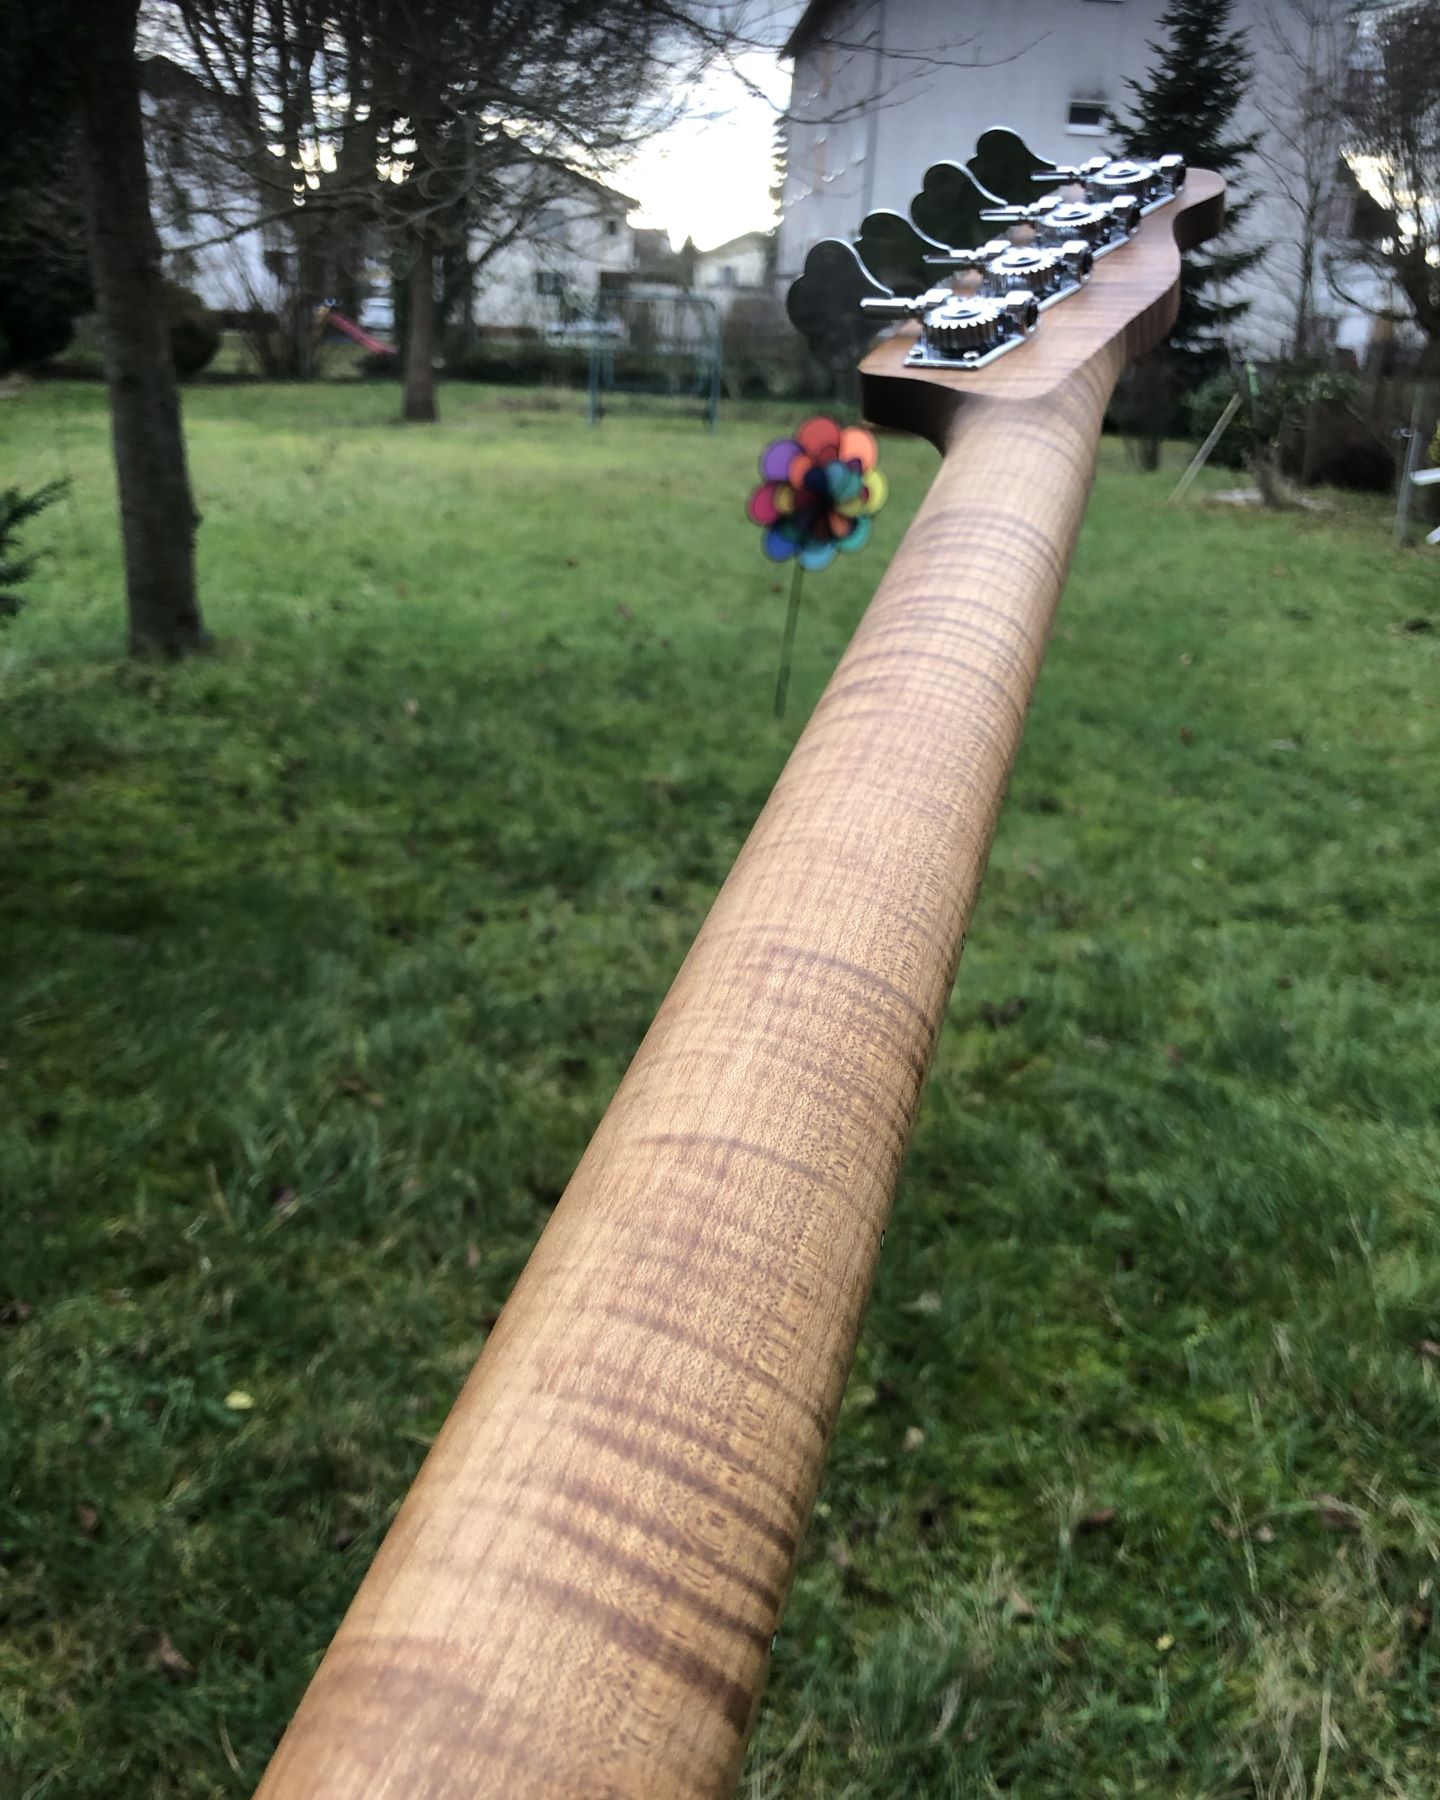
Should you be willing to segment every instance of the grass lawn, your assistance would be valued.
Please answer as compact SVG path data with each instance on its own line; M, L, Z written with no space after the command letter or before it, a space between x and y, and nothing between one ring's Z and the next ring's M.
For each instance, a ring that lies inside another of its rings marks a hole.
M105 415L97 389L50 385L0 401L0 481L74 474L74 492L30 531L49 554L0 653L0 1793L18 1800L247 1795L934 467L922 446L886 442L895 496L872 551L809 582L787 724L768 715L785 594L741 509L772 411L705 433L677 415L615 417L588 434L575 400L449 388L439 430L394 428L395 389L194 389L187 398L213 656L171 671L124 663ZM1139 477L1110 445L967 951L745 1780L749 1800L853 1796L1432 1797L1440 1788L1440 1635L1431 1631L1440 1537L1440 558L1394 553L1374 507L1297 520L1164 505L1169 476Z

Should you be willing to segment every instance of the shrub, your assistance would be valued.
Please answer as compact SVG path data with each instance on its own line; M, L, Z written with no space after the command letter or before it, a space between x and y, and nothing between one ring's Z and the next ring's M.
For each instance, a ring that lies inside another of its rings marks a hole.
M1243 405L1210 459L1221 468L1255 467L1260 459L1286 476L1359 491L1387 491L1395 479L1395 460L1382 427L1365 417L1357 406L1358 384L1353 374L1305 363L1278 363L1256 374L1256 394L1243 387ZM1204 384L1185 400L1192 432L1198 441L1206 437L1237 390L1236 377L1226 372Z
M68 484L63 481L54 481L27 494L14 487L0 490L0 618L13 617L20 609L23 600L14 590L32 574L38 558L20 554L18 538L20 528L56 500Z
M402 359L399 354L391 352L368 352L360 359L358 367L361 377L367 379L398 379L402 372Z
M172 354L177 375L183 378L199 372L212 360L220 346L221 336L219 321L197 294L174 283L165 282L165 309Z

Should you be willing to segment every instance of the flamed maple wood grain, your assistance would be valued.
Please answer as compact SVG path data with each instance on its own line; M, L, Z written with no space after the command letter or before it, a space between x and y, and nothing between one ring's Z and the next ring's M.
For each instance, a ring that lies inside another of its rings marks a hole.
M903 341L887 341L863 365L868 416L923 431L946 448L942 467L505 1309L261 1784L262 1800L458 1800L461 1795L590 1799L730 1794L833 1427L907 1141L1087 497L1104 406L1123 363L1162 337L1173 317L1178 237L1196 242L1218 223L1223 185L1195 172L1180 203L1148 219L1138 240L1100 264L1089 292L1047 312L1038 339L975 377L903 371Z

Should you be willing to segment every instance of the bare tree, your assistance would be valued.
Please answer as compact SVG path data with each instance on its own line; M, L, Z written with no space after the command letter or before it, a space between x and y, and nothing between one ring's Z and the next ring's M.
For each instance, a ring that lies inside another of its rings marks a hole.
M1348 160L1365 195L1378 213L1377 229L1354 241L1346 258L1392 284L1402 305L1377 307L1347 291L1342 267L1331 275L1345 297L1399 323L1409 317L1425 336L1432 361L1440 344L1440 0L1419 0L1362 19L1358 55L1343 100Z
M436 417L433 370L437 271L446 252L482 259L526 231L575 172L601 176L674 115L684 88L731 43L738 11L728 0L615 0L603 7L575 0L274 0L177 0L189 68L233 120L256 196L254 223L289 213L303 267L309 261L315 281L299 280L302 291L324 280L337 245L372 230L397 247L406 270L405 418L421 422Z
M1349 127L1336 97L1345 91L1358 31L1354 0L1266 0L1259 17L1260 51L1255 101L1266 123L1266 180L1272 196L1284 206L1288 227L1271 242L1271 267L1292 303L1289 332L1291 354L1299 359L1324 348L1319 327L1322 298L1328 288L1325 251Z

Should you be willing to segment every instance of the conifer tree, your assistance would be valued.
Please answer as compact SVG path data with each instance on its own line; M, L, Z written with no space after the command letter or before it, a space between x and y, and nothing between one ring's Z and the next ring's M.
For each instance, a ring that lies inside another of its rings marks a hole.
M1210 169L1231 179L1225 231L1202 252L1188 253L1183 264L1180 314L1170 343L1188 381L1198 380L1217 360L1220 332L1248 311L1248 301L1224 298L1224 287L1260 261L1265 249L1236 243L1233 234L1253 203L1233 183L1259 142L1259 132L1247 135L1238 130L1235 117L1253 82L1253 62L1245 31L1232 26L1233 0L1173 0L1158 21L1166 36L1150 44L1156 60L1143 79L1129 82L1131 110L1128 116L1113 115L1110 123L1121 149L1128 154L1182 153L1191 167Z

